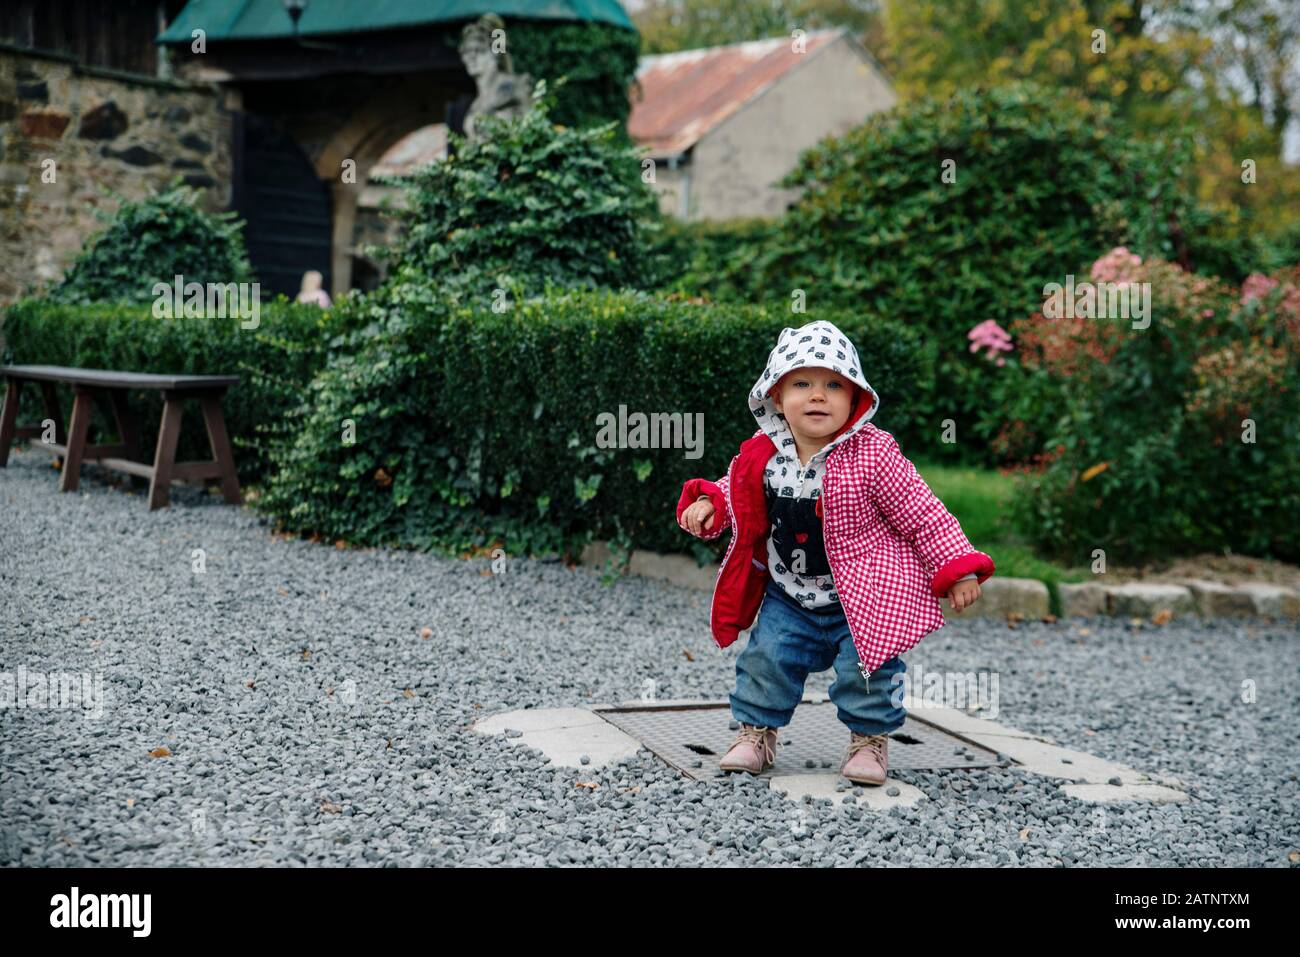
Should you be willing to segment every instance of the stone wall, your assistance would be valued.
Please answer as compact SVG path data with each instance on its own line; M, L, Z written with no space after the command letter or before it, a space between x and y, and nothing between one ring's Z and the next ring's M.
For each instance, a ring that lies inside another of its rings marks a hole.
M107 188L129 199L137 199L179 177L191 185L205 187L202 204L215 211L229 206L231 175L231 122L220 91L213 86L163 81L79 65L72 59L0 46L0 305L56 281L79 252L86 238L103 227L94 211L112 211L118 203L102 191Z

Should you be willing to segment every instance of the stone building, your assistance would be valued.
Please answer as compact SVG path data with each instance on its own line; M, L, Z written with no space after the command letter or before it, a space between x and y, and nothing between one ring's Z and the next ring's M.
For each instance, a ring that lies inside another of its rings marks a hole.
M90 2L7 0L0 8L0 303L57 280L81 248L86 236L102 227L94 212L116 207L107 190L134 200L180 176L188 184L206 188L204 203L217 210L229 204L232 165L230 116L222 92L214 86L170 78L167 57L152 43L160 20L178 12L184 1L126 0L107 6ZM97 31L81 30L75 25L96 22Z
M371 169L390 148L412 132L440 122L455 126L477 90L456 49L460 29L489 9L510 19L598 22L634 30L618 0L494 0L490 5L476 0L386 0L385 4L309 2L295 23L282 0L3 0L0 11L0 303L56 280L99 224L93 211L115 206L102 187L136 199L178 177L208 188L202 202L214 209L232 208L244 217L249 256L265 290L294 294L304 270L319 270L333 295L375 280L357 235L373 233L373 223L358 223L358 211Z
M773 185L795 166L799 154L827 136L843 134L873 113L891 108L897 100L887 77L870 53L846 30L811 31L799 39L786 37L644 57L640 63L628 129L631 137L655 163L655 186L663 210L685 220L711 220L780 215L797 194Z

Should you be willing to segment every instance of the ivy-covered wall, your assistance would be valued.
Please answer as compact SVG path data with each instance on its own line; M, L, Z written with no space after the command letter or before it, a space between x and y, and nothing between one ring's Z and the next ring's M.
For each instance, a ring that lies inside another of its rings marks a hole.
M630 111L628 91L635 77L641 43L639 34L629 30L598 23L559 23L530 20L507 20L507 42L515 70L529 74L535 79L545 78L552 90L560 76L568 76L568 81L556 91L556 106L551 115L554 123L581 128L618 119L620 133L626 136L626 121Z

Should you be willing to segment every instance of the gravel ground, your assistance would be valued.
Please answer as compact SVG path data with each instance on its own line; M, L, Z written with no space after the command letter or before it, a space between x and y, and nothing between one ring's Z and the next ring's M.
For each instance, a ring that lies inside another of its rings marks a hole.
M487 560L463 562L410 552L347 550L276 537L256 515L194 490L176 490L172 508L149 514L142 496L113 487L98 469L87 469L80 494L59 495L47 455L24 450L0 474L0 671L102 673L102 716L77 708L11 708L0 712L0 861L11 865L508 864L1283 866L1300 846L1297 757L1300 753L1300 634L1292 623L1191 621L1138 629L1102 618L1065 624L957 622L924 639L906 660L933 670L995 669L999 674L999 722L1187 784L1192 800L1181 805L1088 804L1066 797L1048 780L1008 767L893 773L930 799L886 813L789 802L749 776L688 782L649 754L600 770L551 769L539 753L469 731L472 722L498 711L635 699L651 677L660 698L727 696L740 643L721 653L706 635L706 594L632 577L604 587L595 572L537 560L508 559L504 574L491 575ZM206 572L195 573L193 549L203 549ZM1255 702L1241 700L1246 680L1256 683Z

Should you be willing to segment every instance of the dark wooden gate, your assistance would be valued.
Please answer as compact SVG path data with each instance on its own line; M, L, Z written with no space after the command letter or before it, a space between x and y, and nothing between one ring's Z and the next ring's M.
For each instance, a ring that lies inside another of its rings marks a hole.
M250 259L264 293L284 293L292 299L299 293L303 272L314 269L322 273L324 290L331 289L331 256L332 244L330 183L319 179L302 149L270 120L255 114L238 112L233 115L233 162L232 206L246 221L244 235Z

